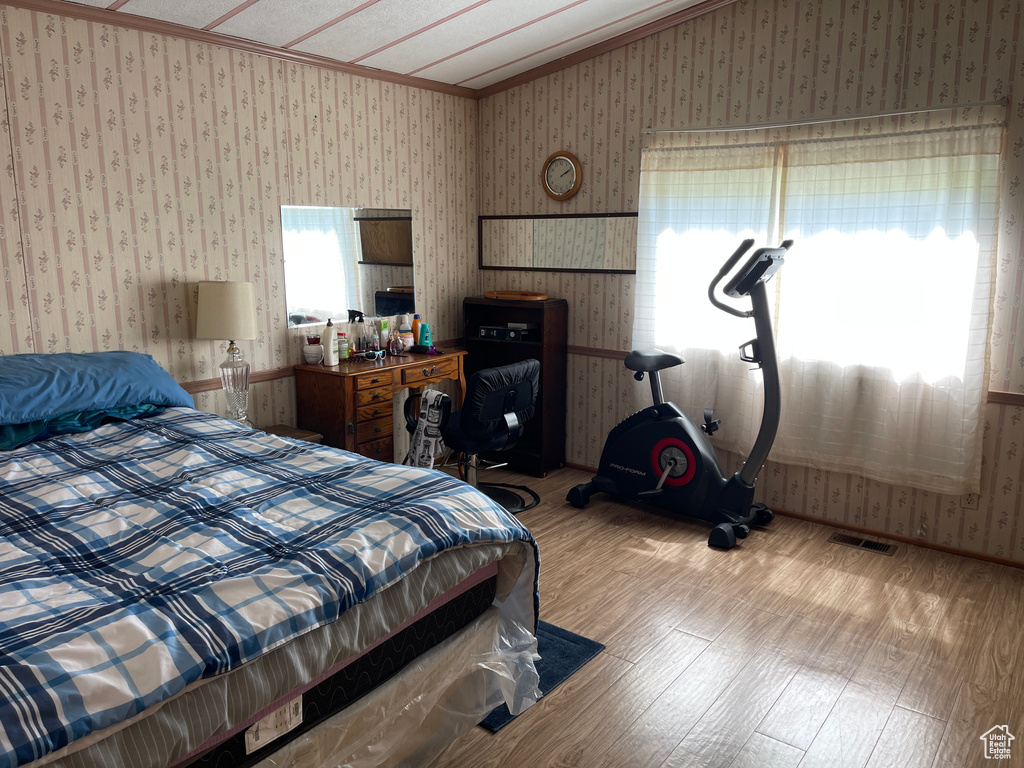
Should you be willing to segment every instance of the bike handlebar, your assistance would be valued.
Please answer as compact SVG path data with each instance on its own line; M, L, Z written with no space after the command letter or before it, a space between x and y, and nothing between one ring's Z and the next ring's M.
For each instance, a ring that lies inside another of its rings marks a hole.
M714 306L735 316L742 318L748 318L752 316L752 310L739 310L720 301L715 295L715 291L718 285L735 266L742 257L754 244L754 239L745 239L725 263L710 285L708 291L709 299Z

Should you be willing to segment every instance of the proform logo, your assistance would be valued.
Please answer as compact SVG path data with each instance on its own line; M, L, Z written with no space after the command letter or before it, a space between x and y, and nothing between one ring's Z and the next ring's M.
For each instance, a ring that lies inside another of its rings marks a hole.
M646 476L647 473L641 470L635 468L629 467L624 466L616 463L610 463L611 468L638 476L642 477Z

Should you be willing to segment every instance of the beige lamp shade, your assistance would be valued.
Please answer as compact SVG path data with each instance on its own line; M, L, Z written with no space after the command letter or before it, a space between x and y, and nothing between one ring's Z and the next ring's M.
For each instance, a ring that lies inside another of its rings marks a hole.
M196 334L196 339L231 340L249 340L257 338L257 331L254 284L249 282L215 281L203 281L199 283Z

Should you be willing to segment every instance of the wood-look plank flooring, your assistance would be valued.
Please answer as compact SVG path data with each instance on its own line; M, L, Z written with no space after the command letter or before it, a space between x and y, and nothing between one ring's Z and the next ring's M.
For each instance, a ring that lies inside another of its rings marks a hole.
M542 505L519 515L540 543L541 618L604 643L606 650L496 735L475 727L433 760L431 768L607 767L848 768L1024 765L1024 570L899 543L892 557L826 542L833 528L782 516L726 553L707 547L708 525L658 515L649 508L596 495L586 509L577 510L564 501L567 490L590 475L566 468L539 479L491 470L482 479L526 484L541 494ZM981 735L995 725L1006 725L1017 738L1010 761L986 760Z

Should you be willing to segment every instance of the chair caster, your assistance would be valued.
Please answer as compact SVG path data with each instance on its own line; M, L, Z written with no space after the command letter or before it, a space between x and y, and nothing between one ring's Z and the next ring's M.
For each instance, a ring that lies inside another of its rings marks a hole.
M754 513L753 524L756 526L766 526L773 521L775 517L775 513L762 503L757 503L752 506L752 510Z
M584 483L571 488L568 493L566 499L571 505L577 508L583 508L589 503L590 495L590 483Z
M709 536L708 545L712 547L723 549L730 549L736 545L737 534L734 525L729 523L721 523L713 528Z

